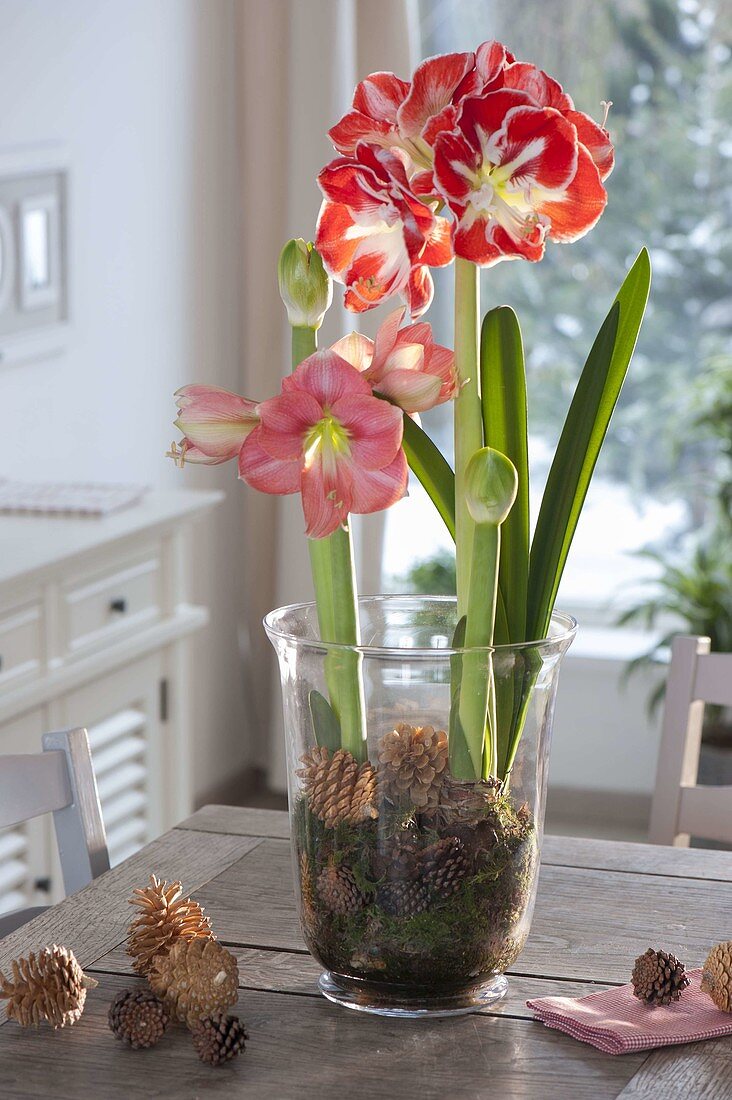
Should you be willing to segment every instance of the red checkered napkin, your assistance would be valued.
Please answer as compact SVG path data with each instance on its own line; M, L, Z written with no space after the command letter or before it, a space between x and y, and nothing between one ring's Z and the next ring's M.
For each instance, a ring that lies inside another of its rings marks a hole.
M668 1006L650 1007L634 997L631 984L591 994L581 998L559 997L544 997L526 1002L538 1020L550 1027L556 1028L609 1054L620 1054L669 1045L686 1043L732 1035L732 1015L718 1010L709 997L700 991L701 969L687 971L691 983L678 1001Z

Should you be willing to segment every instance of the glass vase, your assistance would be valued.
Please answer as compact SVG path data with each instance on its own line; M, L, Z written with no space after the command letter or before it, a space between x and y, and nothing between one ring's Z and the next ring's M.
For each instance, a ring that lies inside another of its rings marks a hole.
M395 1016L447 1015L470 1011L499 999L507 991L505 972L519 956L529 931L536 890L543 825L547 769L559 667L576 631L572 617L554 613L548 639L482 650L451 648L457 625L456 603L452 597L379 596L359 599L360 647L339 646L320 642L315 604L300 604L279 609L266 616L265 627L279 658L287 749L292 846L297 899L304 938L310 952L324 968L319 985L326 998L353 1009ZM486 694L486 731L484 758L471 773L458 749L460 684L468 682L473 700L477 683ZM343 749L343 734L345 709L350 709L350 738ZM357 709L361 741L353 737L353 708Z

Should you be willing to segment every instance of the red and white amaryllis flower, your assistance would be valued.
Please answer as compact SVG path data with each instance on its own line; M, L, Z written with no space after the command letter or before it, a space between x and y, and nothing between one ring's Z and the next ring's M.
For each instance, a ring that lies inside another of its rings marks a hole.
M458 105L465 96L481 92L497 80L503 68L514 60L502 44L492 41L481 45L476 52L445 54L426 59L416 69L411 82L405 82L389 72L373 73L357 85L351 110L329 131L329 137L338 151L346 156L353 155L360 141L389 148L397 146L409 153L417 168L429 168L431 164L431 146L440 130L453 128Z
M607 200L602 182L613 168L613 148L607 130L577 109L558 83L537 67L516 60L502 44L489 40L474 52L442 55L422 62L409 84L390 73L374 73L357 86L352 108L329 133L335 146L351 162L364 159L364 146L397 156L406 176L412 216L420 220L415 205L423 199L431 213L438 202L447 201L458 222L453 242L456 254L483 266L511 258L542 259L546 239L571 242L584 234L598 219ZM399 287L377 278L378 290L371 299L369 282L357 296L347 294L347 308L366 309ZM346 222L332 211L324 221L318 242L321 250L345 234ZM435 264L429 255L422 255L421 264ZM390 225L401 215L397 206Z
M408 413L424 412L454 397L457 389L454 351L434 343L430 324L422 322L400 328L406 310L400 307L381 324L374 342L361 333L351 333L334 344L332 350L359 370L371 385L375 392L382 395Z
M354 156L336 159L323 169L318 181L325 198L318 221L316 246L329 273L346 287L345 305L353 312L364 312L393 294L401 294L414 317L428 309L434 289L429 267L446 265L452 258L449 222L435 215L432 209L412 194L406 172L407 155L398 148L389 150L361 142L357 145Z
M457 254L481 266L490 266L503 259L523 258L535 261L542 258L547 238L565 243L580 238L598 221L608 199L599 172L587 148L579 142L575 125L558 109L539 106L528 92L504 88L480 97L471 97L462 102L455 131L440 134L435 143L434 181L458 220L453 243Z
M401 410L373 396L368 380L356 369L330 349L313 353L283 382L281 394L258 405L261 424L247 437L239 456L239 476L251 486L267 493L286 494L301 492L308 537L321 538L332 533L347 520L348 513L371 513L391 506L405 495L408 475L407 463L402 447L403 420Z
M575 128L578 142L587 149L603 181L609 176L614 166L614 149L607 129L582 112L576 110L572 99L557 81L541 70L530 64L521 62L513 62L504 69L494 90L499 86L518 91L530 96L537 106L550 107L560 112ZM604 104L607 114L610 104Z
M256 403L218 387L193 383L178 390L175 395L179 411L179 415L175 422L184 437L180 444L174 444L169 455L181 467L187 462L199 464L219 464L236 457L245 439L259 422Z
M485 95L504 87L528 93L537 105L555 108L575 125L579 142L587 148L604 180L613 168L613 148L607 130L587 115L576 110L572 100L558 82L533 65L519 61L498 41L486 41L473 52L440 55L426 59L416 69L411 82L405 82L389 72L373 73L357 85L351 110L328 132L334 146L342 155L353 156L359 140L389 148L398 146L411 155L415 172L409 173L414 193L429 194L430 172L422 173L419 169L431 169L434 143L439 134L455 128L461 104L465 98Z

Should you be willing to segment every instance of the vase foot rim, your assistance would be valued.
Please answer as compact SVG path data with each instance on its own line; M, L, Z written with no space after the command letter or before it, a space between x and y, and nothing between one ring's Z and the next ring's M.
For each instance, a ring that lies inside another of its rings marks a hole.
M503 974L496 975L484 983L456 993L411 999L392 994L379 994L373 985L362 989L349 987L339 981L337 976L325 970L317 981L320 991L329 1001L355 1011L395 1018L416 1019L455 1016L474 1012L496 1002L505 996L509 982Z

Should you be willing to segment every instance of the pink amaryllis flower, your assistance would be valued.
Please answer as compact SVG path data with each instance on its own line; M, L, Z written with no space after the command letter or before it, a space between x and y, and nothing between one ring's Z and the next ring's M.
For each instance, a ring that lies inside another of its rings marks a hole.
M483 96L468 98L462 102L455 131L440 133L435 143L435 182L457 219L454 243L456 254L484 267L518 256L535 261L543 257L546 239L568 242L583 236L598 220L605 206L607 196L591 154L578 138L576 126L556 108L539 106L529 93L514 89L503 88Z
M179 413L175 423L184 437L180 444L174 444L169 454L181 468L187 462L201 464L220 464L236 457L245 439L258 424L257 403L215 386L192 384L179 389L175 395Z
M351 333L334 344L331 349L359 370L375 391L387 398L406 412L415 413L426 411L454 397L457 390L454 351L434 343L430 324L422 322L400 328L406 311L401 308L392 313L381 325L374 341L359 333Z
M283 382L281 394L258 405L260 423L245 441L239 456L239 476L251 486L267 493L286 494L301 492L308 537L324 538L346 522L349 513L371 513L391 506L406 493L408 470L402 446L403 420L401 410L373 396L367 378L331 349L313 353Z
M406 171L406 154L398 148L388 150L361 142L357 146L353 157L338 158L325 167L317 179L325 197L318 221L316 246L329 273L346 287L345 305L354 313L368 310L392 294L400 294L406 302L412 315L417 317L429 307L434 290L430 267L446 265L452 258L449 224L412 193Z

